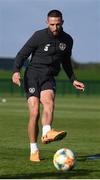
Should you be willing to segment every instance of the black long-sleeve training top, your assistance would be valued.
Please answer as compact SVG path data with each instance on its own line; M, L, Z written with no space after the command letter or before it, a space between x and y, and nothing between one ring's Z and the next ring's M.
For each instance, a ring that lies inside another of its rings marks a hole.
M24 63L24 62L31 54L31 60L28 66L28 69L33 69L35 72L38 71L45 75L48 75L55 76L59 73L61 65L63 65L62 66L69 78L72 82L76 79L72 68L71 61L71 57L73 42L73 40L71 36L63 31L63 28L60 32L58 36L54 36L51 31L47 28L46 29L40 30L35 32L18 53L16 56L14 66L14 72L19 72Z

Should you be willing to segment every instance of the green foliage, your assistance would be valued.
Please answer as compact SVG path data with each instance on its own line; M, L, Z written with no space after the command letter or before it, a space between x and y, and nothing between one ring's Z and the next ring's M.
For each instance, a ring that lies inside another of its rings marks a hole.
M56 101L53 128L60 130L66 130L68 133L67 137L63 140L58 142L54 142L50 144L44 145L40 142L41 134L41 130L39 136L39 146L41 155L41 159L42 159L40 163L33 163L29 161L29 143L27 135L27 123L28 116L26 100L25 98L11 97L5 97L7 100L6 104L2 102L2 99L0 99L0 179L61 179L100 179L100 159L91 160L87 159L87 156L99 154L100 156L100 128L99 130L100 124L100 97L97 98L92 96L65 96L63 97L56 97ZM72 149L76 153L77 157L75 168L73 170L66 173L59 173L55 168L52 161L54 153L59 149L65 147ZM39 125L41 129L41 125L39 120Z
M77 78L77 79L82 80L100 80L100 64L85 64L83 65L79 65L76 67L75 65L74 70L75 74ZM11 79L12 73L13 72L9 71L0 70L0 79ZM56 77L56 79L63 80L68 79L68 78L63 70L60 71L62 72L60 72L58 77ZM24 71L22 68L21 75L23 78Z
M0 71L0 79L10 79L12 74L12 72L11 71L1 70Z
M11 79L13 72L8 70L0 70L0 79ZM22 69L21 76L23 76L24 72Z
M81 69L83 68L78 69L74 69L74 72L78 80L97 80L95 81L100 80L100 69L93 67L95 68L87 68L83 69L85 68ZM68 78L63 70L62 70L59 75L56 79L63 80L68 79Z

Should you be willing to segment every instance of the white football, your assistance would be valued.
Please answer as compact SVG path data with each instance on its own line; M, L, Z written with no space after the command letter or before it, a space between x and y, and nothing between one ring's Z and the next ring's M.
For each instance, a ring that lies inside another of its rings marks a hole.
M63 148L58 150L57 151L54 155L53 159L53 163L57 170L62 171L66 171L70 170L74 167L75 163L75 155L72 150L71 150L67 148Z

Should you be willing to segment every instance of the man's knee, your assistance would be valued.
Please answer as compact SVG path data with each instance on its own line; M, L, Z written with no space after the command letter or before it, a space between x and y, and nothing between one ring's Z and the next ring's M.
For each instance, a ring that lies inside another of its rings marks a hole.
M36 97L30 97L28 100L29 113L30 117L30 118L34 118L37 119L39 115L39 99Z
M49 112L53 112L54 106L54 102L51 100L43 102L43 107L45 111Z
M29 113L30 115L31 120L32 118L35 119L33 118L37 119L39 116L39 111L36 109L34 109Z

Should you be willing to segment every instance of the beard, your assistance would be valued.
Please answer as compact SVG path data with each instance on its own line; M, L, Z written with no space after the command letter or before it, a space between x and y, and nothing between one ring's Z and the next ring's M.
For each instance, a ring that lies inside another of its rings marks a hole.
M54 36L55 36L59 35L59 31L56 31L52 32Z

